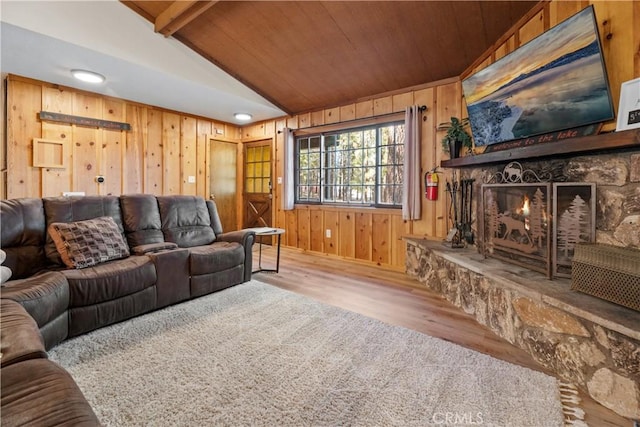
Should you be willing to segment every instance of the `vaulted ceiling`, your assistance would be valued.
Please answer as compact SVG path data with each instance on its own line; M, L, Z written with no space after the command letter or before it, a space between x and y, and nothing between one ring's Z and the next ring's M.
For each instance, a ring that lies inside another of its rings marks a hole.
M176 38L289 114L311 111L343 105L374 95L398 90L459 75L535 5L537 1L239 1L136 1L122 2L155 25L155 31Z

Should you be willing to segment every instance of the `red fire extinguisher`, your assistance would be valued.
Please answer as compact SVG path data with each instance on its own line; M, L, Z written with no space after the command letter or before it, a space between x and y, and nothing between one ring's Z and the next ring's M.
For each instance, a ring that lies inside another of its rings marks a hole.
M439 179L437 174L434 169L432 171L425 173L425 197L429 200L438 200L438 185Z

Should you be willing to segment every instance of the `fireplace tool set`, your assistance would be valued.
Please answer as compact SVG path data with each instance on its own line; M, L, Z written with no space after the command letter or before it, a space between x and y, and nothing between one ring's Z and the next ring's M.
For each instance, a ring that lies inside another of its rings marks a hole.
M450 202L449 211L449 218L452 219L453 225L448 234L446 240L451 243L452 248L459 248L464 247L468 244L473 244L474 240L474 235L471 227L472 221L472 210L473 188L474 179L462 179L458 181L454 171L452 182L446 181L446 191L449 195Z

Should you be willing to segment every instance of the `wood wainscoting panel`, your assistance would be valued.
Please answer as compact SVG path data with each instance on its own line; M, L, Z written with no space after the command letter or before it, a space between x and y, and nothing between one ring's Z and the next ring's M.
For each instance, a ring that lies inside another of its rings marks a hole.
M356 212L355 217L355 258L362 260L371 261L372 231L372 215L368 212Z
M58 140L67 142L67 150L64 162L67 166L63 169L55 169L45 168L41 170L42 190L42 197L49 197L60 196L62 191L66 191L72 189L72 176L73 172L72 163L72 146L73 142L72 137L73 133L72 129L72 125L58 122L42 121L42 137L46 139ZM66 114L71 114L73 103L73 95L71 92L49 87L42 87L42 106L43 110Z
M196 182L190 182L189 177L195 178L197 174L197 119L183 115L181 123L180 136L180 143L181 151L180 155L181 163L181 178L180 176L181 189L180 194L187 195L196 195Z
M319 209L310 209L309 213L310 215L309 233L310 235L310 250L323 253L324 251L324 212Z
M392 238L391 235L391 214L371 214L372 219L371 222L373 231L371 235L371 260L379 265L389 265L391 260L390 251L391 247L390 242Z
M102 143L99 148L100 168L99 166L100 175L105 175L105 182L98 185L99 194L104 195L118 195L122 193L123 187L123 155L127 132L123 130L109 129L102 130L103 138ZM124 101L113 99L103 99L103 110L101 117L106 120L124 122L126 117L126 105Z
M338 251L340 231L339 218L339 212L335 211L324 211L324 253L332 255L337 255ZM327 231L328 229L331 237L327 237Z
M100 129L83 127L72 124L73 132L73 150L72 154L73 158L73 191L83 192L87 195L96 195L100 194L98 184L95 179L97 175L101 174L100 168L101 164L99 156L102 150L97 147L101 147L103 142L103 133ZM73 108L72 114L78 116L95 118L102 116L103 108L102 98L94 95L82 93L74 93Z
M351 258L355 258L355 240L356 236L355 227L355 211L340 211L339 216L339 243L338 254L344 257Z
M7 89L7 143L7 194L7 198L32 197L42 197L40 168L34 168L32 164L33 153L32 148L32 139L42 137L40 123L36 121L37 114L42 110L42 97L40 87L27 82L19 81L13 81Z
M123 183L122 192L125 194L143 193L143 183L144 169L140 166L144 164L145 147L148 145L147 109L137 105L127 104L126 109L126 121L131 124L131 131L126 132L126 140L123 152L123 163L122 167Z
M297 233L297 247L304 250L310 250L310 211L307 209L300 209L296 210L297 214L297 226L298 224Z
M144 150L145 155L144 160L144 169L145 173L144 180L144 192L149 194L160 195L164 195L164 170L163 137L163 115L162 111L151 109L147 111L147 144Z
M181 155L180 132L181 123L180 116L174 113L162 112L162 137L163 165L164 169L163 174L163 194L168 195L180 194L181 186Z

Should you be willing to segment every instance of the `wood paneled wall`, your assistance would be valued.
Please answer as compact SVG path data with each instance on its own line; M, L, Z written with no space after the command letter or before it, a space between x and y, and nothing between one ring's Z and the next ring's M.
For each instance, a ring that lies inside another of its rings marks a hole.
M282 185L274 185L274 225L286 229L284 241L288 245L299 249L370 262L395 269L404 269L404 246L401 236L414 235L437 239L445 237L449 226L444 180L451 179L453 171L447 170L442 173L438 202L429 201L423 198L421 220L411 222L403 221L399 210L344 208L325 206L299 205L292 211L282 211ZM462 117L467 115L459 78L446 81L433 83L409 90L381 95L334 108L306 113L280 120L264 122L242 128L242 139L273 137L276 157L275 176L283 176L283 137L277 132L286 127L297 129L340 123L350 127L354 120L403 111L407 105L427 105L422 128L422 155L421 164L423 173L438 165L445 155L441 150L440 141L443 133L435 131L436 126L453 116ZM617 110L621 83L640 76L640 2L624 1L616 2L558 1L542 2L508 32L490 49L462 74L461 79L487 66L590 4L594 5L604 51L614 104ZM604 130L615 129L615 120L605 125ZM331 230L331 238L326 237L326 229Z
M283 239L284 244L304 250L368 262L395 269L404 269L405 246L402 237L408 235L419 235L436 238L445 236L451 224L447 219L447 206L444 185L440 186L439 199L435 201L422 200L422 218L418 221L403 221L400 209L384 209L307 205L297 205L293 211L283 211L282 206L282 185L276 184L274 188L274 226L287 229ZM423 115L422 130L421 164L423 172L434 169L446 155L442 152L440 141L444 133L435 130L438 124L462 113L462 95L460 81L456 78L426 85L406 91L386 94L334 108L256 124L242 129L242 141L273 137L276 162L274 177L284 177L284 138L281 130L287 127L295 130L342 123L346 126L357 126L358 120L402 112L410 105L424 105L428 108ZM451 171L443 171L441 178L443 183L451 175Z
M355 125L357 120L403 111L407 106L417 104L429 107L423 117L421 165L423 173L437 166L445 155L440 148L441 132L436 131L437 125L453 116L466 116L466 111L459 78L375 96L332 108L254 124L239 129L231 125L139 104L26 79L10 76L8 80L7 137L7 197L34 197L60 195L62 191L84 191L88 194L115 194L141 192L157 194L197 194L205 197L208 162L207 136L222 130L215 138L246 142L272 138L275 157L275 177L283 177L283 136L277 132L285 127L300 129L333 124ZM404 269L404 235L415 235L443 239L449 226L444 185L440 185L439 201L423 200L421 220L408 222L402 221L400 210L301 205L290 211L282 211L282 186L274 179L274 226L285 228L284 244L300 249L377 264L396 269ZM541 3L534 9L463 73L462 77L485 67L586 6L594 3L616 109L621 83L640 76L640 1L556 1ZM71 148L66 169L32 168L32 139L41 138L69 141ZM133 127L130 133L42 122L36 116L42 110L127 122ZM94 182L95 175L104 175L107 181L100 186ZM451 179L452 171L443 171L441 182ZM196 184L190 184L187 177L196 175ZM616 124L611 121L604 129L611 130ZM327 237L326 230L331 230L331 237Z
M235 141L240 140L240 129L233 125L119 99L10 75L7 79L7 163L6 198L59 196L66 191L83 191L87 195L146 193L159 195L190 194L208 197L206 193L209 161L208 136ZM64 141L68 148L64 169L33 167L33 155L32 142L34 138ZM45 111L129 123L132 130L123 131L43 121L39 119L39 111ZM105 182L99 185L95 180L96 175L105 176ZM197 178L195 183L189 182L189 175Z

